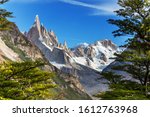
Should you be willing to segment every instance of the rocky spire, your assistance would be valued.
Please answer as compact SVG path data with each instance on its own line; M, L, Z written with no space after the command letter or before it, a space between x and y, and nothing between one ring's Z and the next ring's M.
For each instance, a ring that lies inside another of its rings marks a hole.
M64 41L64 49L68 50L66 49L68 49L67 43L68 42Z
M34 24L36 28L37 26L37 30L39 34L40 39L42 39L41 30L41 25L40 20L38 15L37 14L35 20Z
M53 30L51 30L49 31L52 36L55 37L55 34Z
M42 25L40 23L39 17L40 16L36 15L35 20L36 25L40 25L38 26Z
M37 14L35 18L34 24L29 31L27 36L29 40L30 40L35 43L36 42L39 40L40 41L43 43L44 43L48 46L52 47L53 46L58 46L58 41L56 36L53 31L49 32L40 21L39 17Z

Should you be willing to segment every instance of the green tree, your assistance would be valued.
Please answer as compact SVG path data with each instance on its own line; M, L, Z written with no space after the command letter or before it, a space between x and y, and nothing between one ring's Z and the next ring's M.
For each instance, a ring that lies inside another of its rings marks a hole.
M51 91L50 89L55 87L56 86L52 79L53 78L55 77L55 74L40 70L39 66L40 67L44 65L44 63L40 61L31 62L33 61L26 61L24 62L6 62L0 65L0 98L3 99L19 99L23 100L32 99L53 99L55 96Z
M116 19L110 19L107 21L111 24L115 25L119 28L113 32L114 37L119 36L127 36L132 37L127 39L127 44L126 44L122 46L126 48L126 50L120 54L114 54L118 57L116 57L116 61L119 61L123 63L125 63L120 66L116 66L112 68L116 70L121 70L125 71L129 73L134 77L132 78L138 79L141 84L134 82L126 80L122 80L118 83L111 82L110 87L113 90L99 94L99 96L103 99L150 99L147 95L149 91L148 92L150 77L150 1L148 0L118 0L118 3L121 8L119 10L115 11L117 15L118 16L122 18ZM107 79L113 81L115 77L112 72L106 72L108 73L103 73L103 76Z
M108 22L112 24L117 26L118 28L117 30L113 32L114 36L130 36L132 37L127 40L127 44L123 46L127 48L124 52L120 54L116 54L117 58L117 60L127 62L130 64L126 65L125 66L125 70L131 74L133 75L133 77L138 79L141 83L143 85L146 87L145 91L147 92L147 87L148 83L150 80L150 1L148 0L118 0L118 3L121 7L122 8L114 12L118 13L117 14L117 16L123 17L120 19L109 19Z
M133 36L133 38L128 40L128 42L139 41L137 42L141 41L141 43L144 42L150 42L150 38L149 40L150 34L150 1L148 0L118 0L118 3L121 7L122 8L116 11L114 11L118 14L116 15L122 17L122 19L117 19L119 20L113 19L109 19L108 22L117 26L118 26L119 29L113 32L114 36L120 36L129 35Z
M6 19L12 17L12 12L9 12L5 9L0 8L0 31L7 30L10 28L11 24L11 22ZM1 5L9 1L10 0L0 0L0 5Z
M118 0L118 3L121 7L122 8L116 11L117 16L122 17L121 19L109 19L108 22L112 24L117 26L118 28L118 30L116 30L113 32L114 36L130 36L133 38L129 38L127 41L128 43L124 46L135 50L135 49L140 52L142 48L143 51L148 50L150 50L150 1L148 0Z

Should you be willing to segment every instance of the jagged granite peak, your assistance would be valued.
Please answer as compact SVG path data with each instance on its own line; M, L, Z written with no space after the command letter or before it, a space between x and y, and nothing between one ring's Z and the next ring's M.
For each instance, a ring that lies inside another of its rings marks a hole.
M33 25L27 34L27 37L30 41L34 43L35 41L39 40L48 46L58 46L58 41L56 36L54 32L53 31L49 31L45 28L43 24L41 24L40 19L38 15L36 15L35 20Z
M68 50L67 42L65 41L64 40L64 45L63 46L65 50Z
M24 32L21 33L26 37L27 37L27 32L26 31Z
M67 50L64 46L60 47L59 46L57 38L53 30L47 30L43 24L41 26L40 20L38 16L36 16L34 24L31 28L27 34L27 38L35 45L39 48L47 60L51 63L64 64L66 64L70 63L70 54L68 54L69 52L65 50Z

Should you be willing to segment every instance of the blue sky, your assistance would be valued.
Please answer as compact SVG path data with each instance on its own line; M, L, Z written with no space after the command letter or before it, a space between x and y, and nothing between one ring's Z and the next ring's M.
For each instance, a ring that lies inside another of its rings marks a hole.
M111 18L117 18L114 13L113 11L119 8L117 4L117 0L10 0L10 2L9 2L3 6L3 8L7 8L8 10L13 12L14 18L10 20L16 23L20 30L23 31L28 31L29 29L32 25L37 14L39 15L41 21L47 29L53 29L56 34L59 40L59 42L63 43L66 40L69 46L69 47L73 47L80 43L93 43L98 40L109 39L111 39L115 44L120 45L124 44L125 38L125 37L114 38L111 32L118 28L108 23L107 24L107 20Z

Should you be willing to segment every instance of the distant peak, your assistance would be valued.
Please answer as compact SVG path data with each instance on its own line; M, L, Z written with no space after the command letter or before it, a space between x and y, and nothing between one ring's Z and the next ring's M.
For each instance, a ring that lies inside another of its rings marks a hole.
M78 46L87 47L89 46L89 44L85 42L83 43L78 44Z

